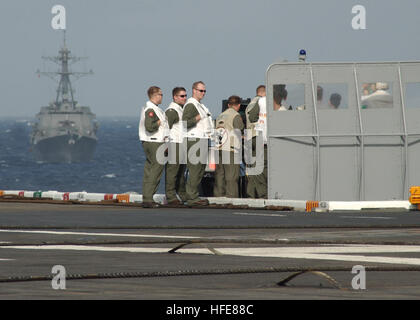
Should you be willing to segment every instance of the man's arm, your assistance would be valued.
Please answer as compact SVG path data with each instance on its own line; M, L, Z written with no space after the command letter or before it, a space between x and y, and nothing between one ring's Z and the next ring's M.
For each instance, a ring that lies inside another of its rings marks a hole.
M187 129L194 127L201 118L198 111L194 105L195 104L189 103L184 108L182 120L187 122Z
M241 115L237 114L239 115L236 115L233 121L233 126L235 129L239 129L239 130L243 131L245 126L244 125Z
M148 133L153 133L157 131L158 130L160 125L160 121L153 109L150 108L145 111L145 125L146 131L150 132Z
M166 115L168 119L168 124L170 129L172 129L172 126L177 123L178 123L180 119L179 120L178 112L176 110L172 109L168 109L166 112Z

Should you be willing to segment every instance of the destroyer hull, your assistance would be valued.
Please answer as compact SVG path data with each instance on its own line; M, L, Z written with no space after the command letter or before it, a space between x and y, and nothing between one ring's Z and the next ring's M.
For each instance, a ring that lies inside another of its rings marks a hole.
M66 163L83 162L89 161L93 158L97 143L97 139L83 136L81 137L66 134L42 139L33 144L32 149L34 156L37 161L57 163L61 163L66 162Z

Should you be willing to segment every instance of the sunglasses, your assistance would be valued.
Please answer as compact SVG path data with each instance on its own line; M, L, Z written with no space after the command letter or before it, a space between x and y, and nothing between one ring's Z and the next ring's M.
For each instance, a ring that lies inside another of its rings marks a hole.
M187 97L186 93L185 95L177 95L182 98L183 98Z
M202 93L206 93L206 90L203 90L197 89L196 88L194 89Z

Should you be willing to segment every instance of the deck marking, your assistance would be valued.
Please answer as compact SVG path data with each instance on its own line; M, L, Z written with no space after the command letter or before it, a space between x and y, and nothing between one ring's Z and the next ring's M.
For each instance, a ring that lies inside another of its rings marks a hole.
M374 217L358 216L342 216L339 218L346 218L363 219L382 219L386 220L393 219L397 219L394 217Z
M271 214L255 213L251 213L239 212L235 212L231 214L237 215L241 215L256 216L263 216L280 217L286 217L286 215L278 214Z
M411 265L420 265L420 258L395 257L381 256L348 255L352 253L405 253L409 252L416 253L420 253L420 246L411 246L407 245L403 246L389 245L337 245L333 246L307 247L267 247L245 248L218 248L217 250L224 255L232 255L252 257L286 258L299 259L347 261L360 262L385 263ZM0 248L15 249L50 250L66 250L89 251L126 252L137 253L167 253L171 248L132 247L117 247L74 245L47 245L43 246L9 246ZM206 248L182 248L177 251L178 253L195 254L211 254Z
M31 230L1 230L0 228L0 232L13 233L28 233L43 234L66 235L77 235L96 236L100 236L123 237L131 237L154 238L166 238L185 239L185 238L192 239L196 239L200 237L186 236L180 236L160 235L156 235L134 234L127 234L121 233L123 234L109 233L99 233L77 232L71 232L53 231Z

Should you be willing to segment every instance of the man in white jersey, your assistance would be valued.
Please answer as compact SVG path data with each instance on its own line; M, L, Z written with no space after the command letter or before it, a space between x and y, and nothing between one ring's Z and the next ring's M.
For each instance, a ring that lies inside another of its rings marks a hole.
M163 172L164 166L157 158L158 149L168 140L169 130L167 119L165 114L158 106L162 101L162 92L160 88L152 85L147 92L149 99L144 107L142 108L139 127L139 137L142 142L143 148L146 156L146 160L144 165L143 184L143 207L152 208L159 207L159 204L153 201L153 196L156 192Z
M183 115L183 120L186 125L187 148L188 152L187 167L189 172L186 189L188 199L187 204L190 206L205 206L209 203L207 199L200 200L199 195L199 186L204 175L206 166L209 140L213 134L214 128L214 124L210 112L201 102L205 95L206 91L206 85L201 81L193 83L192 90L193 90L192 97L188 99L184 108Z
M247 123L246 125L248 133L247 139L252 139L252 156L255 157L257 152L264 152L264 166L261 174L248 175L247 193L250 198L267 198L268 193L267 190L267 121L266 98L266 89L264 85L259 85L256 90L257 96L250 102L245 111ZM263 140L264 145L263 150L257 150L257 137ZM255 168L256 164L248 164L248 168Z
M185 180L186 162L182 161L183 152L181 147L184 139L182 121L183 108L187 99L187 93L185 88L181 87L175 87L172 92L173 100L166 110L165 112L167 117L170 131L169 138L169 149L168 162L165 168L165 185L166 197L169 205L180 205L187 201L187 196L186 191ZM181 200L182 201L178 201L177 194Z

